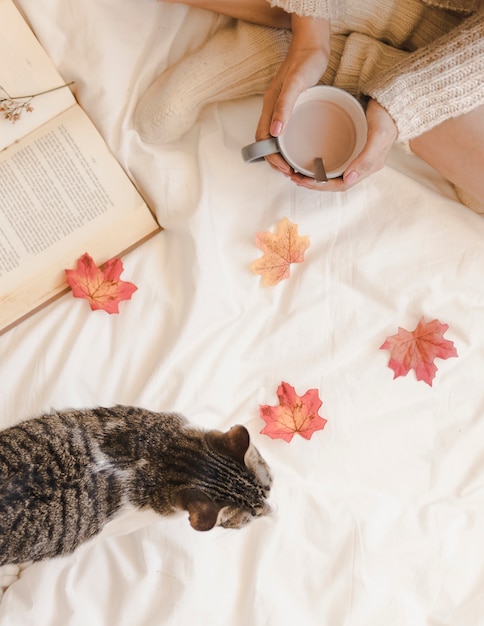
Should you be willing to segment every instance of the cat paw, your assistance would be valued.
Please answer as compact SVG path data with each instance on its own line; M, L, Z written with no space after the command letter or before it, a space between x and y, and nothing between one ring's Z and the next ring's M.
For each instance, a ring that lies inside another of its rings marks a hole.
M21 573L30 563L23 564L7 564L0 567L0 602L6 589L12 584L17 581Z
M18 579L20 574L20 569L19 565L13 564L9 564L0 566L0 590L4 591L8 587Z

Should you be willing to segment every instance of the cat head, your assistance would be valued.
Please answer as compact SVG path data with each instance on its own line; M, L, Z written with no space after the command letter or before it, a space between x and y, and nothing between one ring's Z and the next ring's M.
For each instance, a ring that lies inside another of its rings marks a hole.
M250 440L249 434L245 426L237 425L225 433L218 431L208 431L204 436L210 452L210 463L200 463L203 468L203 477L196 486L184 490L180 493L179 506L188 512L191 526L197 530L209 530L216 526L227 528L241 528L254 519L269 513L271 509L267 501L271 488L272 478L267 464Z

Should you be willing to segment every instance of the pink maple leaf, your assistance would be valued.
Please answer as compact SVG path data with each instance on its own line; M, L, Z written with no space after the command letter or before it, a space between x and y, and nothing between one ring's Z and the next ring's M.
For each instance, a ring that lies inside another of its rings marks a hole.
M279 406L259 405L260 417L266 422L266 426L260 431L274 439L278 437L290 443L295 433L309 440L313 433L324 428L327 421L317 413L322 405L317 389L310 389L301 397L296 394L294 387L283 381L276 390L279 401Z
M394 378L406 375L412 368L415 372L417 379L425 382L431 386L437 370L433 360L437 358L446 359L459 356L452 342L442 337L448 328L448 324L443 324L436 319L426 323L422 317L414 331L408 331L399 327L397 334L388 337L379 349L390 350L390 357L388 365L394 372Z
M132 283L119 279L123 269L122 261L118 258L109 259L101 268L97 266L89 254L85 253L78 260L76 270L65 270L67 281L72 290L74 297L84 298L88 300L92 310L103 310L110 314L119 312L119 302L123 300L129 300L137 287Z

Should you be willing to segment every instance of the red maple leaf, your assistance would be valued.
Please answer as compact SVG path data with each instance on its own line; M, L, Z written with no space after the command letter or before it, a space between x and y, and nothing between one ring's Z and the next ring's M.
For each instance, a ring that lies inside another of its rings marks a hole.
M391 350L388 366L394 371L394 379L407 374L411 368L415 370L417 380L422 380L431 386L437 370L436 366L433 362L435 358L447 359L458 355L453 343L443 337L448 328L448 324L442 324L436 319L430 322L426 322L421 318L415 330L410 332L400 327L397 334L388 337L379 349Z
M74 297L84 298L88 300L92 310L103 310L110 314L119 312L118 306L120 301L130 299L137 287L132 283L124 281L119 278L123 270L122 261L118 258L109 259L101 268L97 266L89 254L85 253L77 260L77 270L65 270L67 281L72 290Z
M261 283L263 287L276 285L283 279L289 278L291 263L298 263L304 261L304 253L310 244L308 236L298 236L298 226L285 218L278 223L276 233L266 232L257 233L255 239L256 244L264 253L262 257L251 263L250 268L254 274L259 274L263 277Z
M266 425L261 432L274 439L279 438L289 442L296 433L309 440L313 433L324 428L327 421L319 415L318 411L322 405L317 389L310 389L301 397L297 395L294 388L286 382L282 382L278 387L277 394L279 401L279 406L259 405L260 417L265 421Z

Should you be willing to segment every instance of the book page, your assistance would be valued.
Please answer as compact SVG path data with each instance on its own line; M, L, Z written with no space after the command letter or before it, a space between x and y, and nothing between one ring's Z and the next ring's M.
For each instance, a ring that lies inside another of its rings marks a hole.
M66 81L61 76L11 0L0 0L0 101L8 96L27 96L63 85ZM14 123L4 117L4 112L0 112L0 150L27 134L75 103L75 99L68 87L37 96L30 103L32 112L22 111L20 120Z
M43 300L66 287L64 269L74 269L77 259L85 252L89 253L98 265L118 254L160 229L141 196L110 152L101 136L80 107L76 105L0 153L0 328L6 325L12 317L18 316L19 301L30 299L30 309L39 306Z

